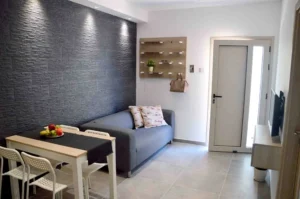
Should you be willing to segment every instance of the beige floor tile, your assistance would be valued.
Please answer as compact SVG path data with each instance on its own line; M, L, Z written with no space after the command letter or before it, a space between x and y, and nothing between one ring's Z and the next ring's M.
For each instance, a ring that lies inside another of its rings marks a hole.
M162 199L218 199L218 194L204 191L200 191L195 189L188 188L186 187L174 186L168 191Z
M155 180L167 182L172 183L174 183L183 169L182 168L182 167L177 166L164 162L160 161L156 161L154 160L146 167L141 170L137 175L138 176L147 178Z
M247 197L251 198L256 197L257 189L257 183L253 180L244 180L235 176L228 175L226 178L224 185L222 189L221 196L234 197L240 198L241 197Z
M104 197L108 197L109 195L109 174L105 172L99 171L97 172L96 172L91 176L91 180L92 186L90 192L95 193ZM117 185L118 185L125 180L125 178L118 176L117 177Z
M223 183L225 179L226 175L221 173L216 173L214 174L204 172L206 171L197 170L199 171L194 170L192 171L183 171L175 183L175 185L205 191L216 193L220 193Z
M252 167L251 167L250 163L246 161L232 160L231 163L230 168L228 173L229 175L233 175L240 178L251 180L253 179L254 172L254 168Z
M188 167L188 166L196 156L195 154L185 154L181 152L179 153L177 153L173 151L166 151L166 152L157 157L156 160L159 161L165 162L173 165L178 166L183 168Z
M209 154L211 153L205 153L207 154L202 154L193 159L193 161L189 164L189 168L193 170L195 169L198 170L202 170L208 173L213 173L211 174L218 172L224 173L228 173L231 162L231 158L226 157L228 156L214 155Z
M136 176L133 178L127 179L121 183L118 187L118 198L125 199L158 199L162 197L170 188L172 184L167 182L163 182L146 178Z
M239 154L216 152L208 152L207 147L196 145L175 142L162 150L137 170L133 173L133 177L128 179L119 176L117 177L118 191L118 198L123 199L218 199L270 199L270 189L266 183L260 183L253 181L253 177L254 169L250 166L251 158L250 154ZM90 199L99 199L108 198L109 194L109 188L108 173L100 171L91 176L92 184L92 188L90 191ZM51 193L38 188L38 195L29 197L31 199L51 199ZM70 188L64 192L64 199L70 199L74 198L73 189Z
M244 162L251 163L251 154L239 153L235 153L234 155L233 153L233 158L231 159Z

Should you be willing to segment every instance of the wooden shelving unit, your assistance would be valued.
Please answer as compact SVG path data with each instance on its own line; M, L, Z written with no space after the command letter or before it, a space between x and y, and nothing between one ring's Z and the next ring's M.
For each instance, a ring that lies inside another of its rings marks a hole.
M139 59L140 66L140 77L143 78L172 78L172 79L176 78L178 73L182 73L184 79L186 75L186 51L187 37L166 37L164 38L140 38L140 61ZM150 58L155 61L156 65L152 74L151 75L148 71L147 63Z
M269 127L266 125L257 125L255 131L255 136L252 151L251 166L264 169L280 170L281 160L282 149L282 145L280 142L276 141L273 140L270 135Z

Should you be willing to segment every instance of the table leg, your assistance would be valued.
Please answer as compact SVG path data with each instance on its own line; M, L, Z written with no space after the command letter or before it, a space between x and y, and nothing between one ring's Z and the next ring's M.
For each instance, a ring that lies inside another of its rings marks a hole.
M73 169L73 177L74 189L74 193L75 199L84 199L83 190L83 186L82 169L82 162L84 161L80 161L78 157L73 163L72 165Z
M20 197L19 187L18 180L16 178L10 177L10 183L12 199L19 199ZM9 160L8 162L9 170L11 170L17 167L17 165L15 161ZM12 144L8 141L7 142L7 147L9 148L13 148Z
M113 140L112 143L112 149L113 153L107 156L107 160L109 169L109 175L110 193L110 198L112 199L116 199L117 197L117 191L116 174L116 164L115 147L115 140Z

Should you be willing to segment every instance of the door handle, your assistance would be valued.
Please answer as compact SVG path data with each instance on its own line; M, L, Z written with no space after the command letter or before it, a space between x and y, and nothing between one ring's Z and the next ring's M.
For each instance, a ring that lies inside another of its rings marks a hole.
M217 95L213 94L213 95L214 100L216 98L222 98L222 96Z

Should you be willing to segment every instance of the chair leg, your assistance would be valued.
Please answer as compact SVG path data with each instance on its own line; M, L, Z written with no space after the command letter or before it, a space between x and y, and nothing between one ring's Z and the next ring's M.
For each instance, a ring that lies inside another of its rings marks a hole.
M85 199L89 199L89 182L88 178L86 179L84 179L84 191Z
M59 199L63 199L63 190L59 192Z
M89 189L91 189L92 186L90 177L89 175L88 180Z
M36 187L37 186L33 185L33 194L36 195ZM33 178L33 181L35 181L35 178Z
M2 195L2 175L1 173L0 180L0 199L3 197L1 197Z
M36 195L36 186L34 184L33 189L33 194Z
M27 181L26 192L26 199L29 199L29 181Z
M21 199L24 199L25 186L24 188L25 184L25 182L26 181L22 180L22 194L21 192L22 196L21 194Z

